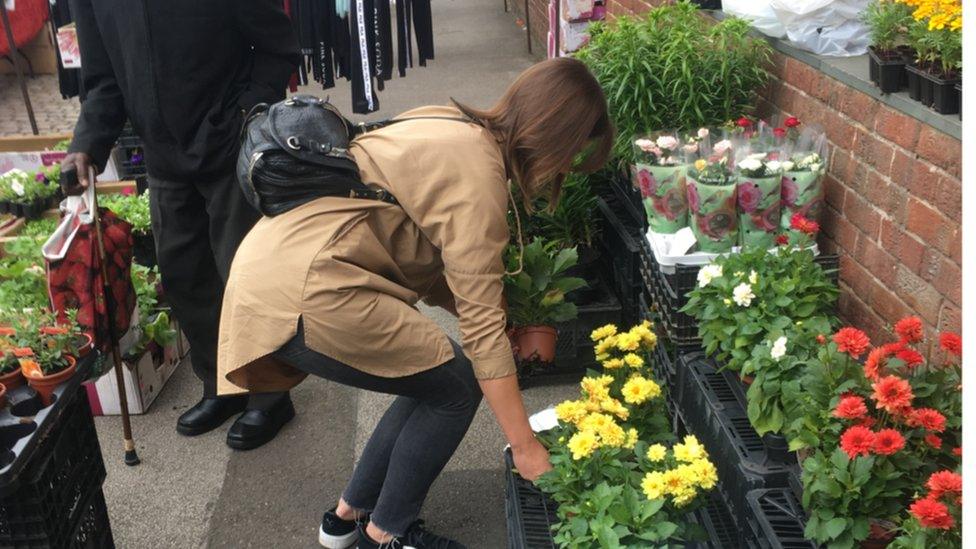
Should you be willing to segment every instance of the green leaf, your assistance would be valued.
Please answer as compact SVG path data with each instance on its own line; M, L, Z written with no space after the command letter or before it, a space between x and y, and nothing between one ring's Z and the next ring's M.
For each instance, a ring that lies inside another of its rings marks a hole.
M832 519L825 524L824 529L828 539L834 539L840 536L846 529L848 525L848 519L840 517Z

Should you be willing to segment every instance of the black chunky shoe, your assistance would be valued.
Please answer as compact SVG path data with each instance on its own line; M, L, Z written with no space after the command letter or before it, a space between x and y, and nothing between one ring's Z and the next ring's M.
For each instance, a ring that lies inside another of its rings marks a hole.
M261 410L249 409L237 419L228 431L226 442L229 447L236 450L250 450L261 446L270 441L276 436L280 429L294 417L295 411L289 395L285 394L268 410Z
M245 410L248 400L247 396L235 396L221 398L205 397L179 417L176 429L179 434L186 436L197 436L213 430L220 426L230 418L241 413Z
M365 530L365 524L358 526L358 540L357 549L467 549L464 545L445 537L432 533L424 527L422 520L416 520L405 535L395 537L388 542L381 544L369 537Z
M341 518L335 513L336 509L335 507L325 513L323 517L319 532L319 544L323 547L330 549L347 549L356 545L358 538L358 532L357 528L364 521L360 520L345 520Z

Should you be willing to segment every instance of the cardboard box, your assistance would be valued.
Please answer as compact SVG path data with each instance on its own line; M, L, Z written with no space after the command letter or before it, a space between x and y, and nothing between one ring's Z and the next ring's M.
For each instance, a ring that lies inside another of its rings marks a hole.
M58 48L60 53L62 66L67 69L74 69L81 68L82 64L81 52L79 47L75 23L73 22L59 28L57 34L57 38Z
M179 335L174 343L165 347L159 353L145 352L133 360L124 360L123 377L127 397L129 412L133 414L142 414L146 413L167 382L189 352L189 344L174 318L171 323ZM102 376L86 385L89 402L94 415L119 415L121 411L117 386L116 375L109 355L106 371ZM120 345L125 355L125 350L130 349L138 336L138 330L130 328ZM138 325L138 311L133 317L132 327Z
M25 77L29 76L31 67L35 75L50 74L56 74L58 67L55 40L50 25L45 24L35 37L29 42L17 49L23 54L20 60L21 67ZM16 74L13 65L9 62L0 62L0 74ZM23 56L29 60L30 66L25 62Z
M0 137L0 175L12 169L33 170L40 166L46 166L61 161L67 153L63 151L55 151L49 150L62 141L71 139L73 134L67 133L34 136L32 135ZM98 179L110 182L118 181L119 177L114 161L110 158L104 171L98 175Z

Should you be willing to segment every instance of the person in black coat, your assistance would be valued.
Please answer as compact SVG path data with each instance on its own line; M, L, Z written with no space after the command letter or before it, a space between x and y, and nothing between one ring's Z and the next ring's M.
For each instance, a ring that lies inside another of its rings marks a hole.
M279 0L71 0L82 57L81 79L86 94L63 168L78 168L79 187L66 190L75 194L90 184L89 166L101 173L127 118L143 141L158 262L166 296L190 343L193 368L204 384L203 399L178 418L177 431L190 437L211 431L243 411L228 432L227 444L236 449L251 449L268 442L295 413L288 393L216 398L216 342L223 288L237 246L260 216L246 203L236 181L235 166L244 116L254 105L282 100L290 77L300 61L297 39Z

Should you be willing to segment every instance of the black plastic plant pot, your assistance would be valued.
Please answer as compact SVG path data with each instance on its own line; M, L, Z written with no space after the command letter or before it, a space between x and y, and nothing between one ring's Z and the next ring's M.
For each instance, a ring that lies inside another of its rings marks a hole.
M771 460L778 461L785 461L790 458L789 445L785 437L781 435L773 433L767 433L762 436L762 440L767 449L767 455Z
M28 203L11 203L11 212L15 214L16 216L31 220L39 218L46 208L46 199L41 199Z
M892 51L878 51L873 48L869 48L869 61L871 64L872 80L879 88L882 93L894 93L900 91L904 80L905 62L902 52L896 50Z
M922 101L922 90L923 82L921 69L914 65L906 65L905 69L908 76L908 91L910 98L916 101Z
M146 267L152 268L156 266L157 262L154 237L152 233L145 233L133 232L133 253L135 262Z
M874 51L872 46L869 50L868 64L869 66L869 79L873 84L877 85L878 81L879 73L879 66L877 58Z
M722 4L721 0L693 0L693 3L698 5L699 9L718 10L722 10Z
M934 84L933 77L927 70L922 69L920 73L921 87L921 93L920 102L927 107L931 107L934 100Z
M929 79L931 83L932 95L932 101L931 105L934 110L941 114L957 114L960 109L961 94L959 90L955 86L960 82L960 78L944 79L934 75L929 75Z
M960 101L958 115L960 120L962 120L962 83L961 81L955 84L955 88Z
M11 205L9 201L0 201L0 214L3 214L10 213L11 209Z

